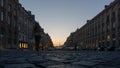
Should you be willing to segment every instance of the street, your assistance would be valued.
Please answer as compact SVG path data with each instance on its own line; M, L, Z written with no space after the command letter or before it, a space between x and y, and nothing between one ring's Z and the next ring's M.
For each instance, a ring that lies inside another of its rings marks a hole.
M118 51L89 51L91 50L87 51L59 51L61 50L57 51L41 51L39 52L39 56L38 56L36 51L18 51L12 50L14 51L0 51L0 68L120 68L120 52Z

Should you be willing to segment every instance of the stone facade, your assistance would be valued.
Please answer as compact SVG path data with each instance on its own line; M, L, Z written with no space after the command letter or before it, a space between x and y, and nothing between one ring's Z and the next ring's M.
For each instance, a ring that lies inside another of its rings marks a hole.
M18 43L20 49L21 48L32 48L33 42L33 29L36 22L34 17L35 16L31 14L31 11L27 11L20 5L22 4L19 4L18 9L18 24L17 22L18 26L18 41L19 45Z
M69 44L69 40L74 40L76 41L72 43L75 45L75 44L79 46L81 47L79 48L86 49L93 49L98 47L102 47L106 48L111 46L116 47L120 47L120 0L114 0L113 2L108 5L105 5L105 9L102 11L92 19L91 20L87 20L87 23L75 32L74 33L73 37L71 34L65 44Z
M0 0L0 49L33 49L34 45L33 47L34 43L34 30L33 30L36 23L37 23L35 19L35 17L32 13L31 15L31 11L28 11L23 7L22 6L19 2L19 0ZM41 26L40 27L41 29Z
M17 48L17 46L16 46L18 43L18 34L17 21L18 23L17 18L18 18L17 13L17 11L18 7L17 9L18 4L18 0L0 0L0 48Z

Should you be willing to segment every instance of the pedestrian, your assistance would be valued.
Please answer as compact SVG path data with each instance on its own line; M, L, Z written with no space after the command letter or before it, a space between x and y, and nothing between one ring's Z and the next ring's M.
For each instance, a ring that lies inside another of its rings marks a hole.
M37 55L39 55L39 51L40 47L39 48L41 38L40 34L36 35L35 36L35 50L37 51Z
M36 22L36 23L33 30L34 34L35 44L35 49L37 52L39 56L39 49L41 48L39 48L41 37L41 29L39 23Z

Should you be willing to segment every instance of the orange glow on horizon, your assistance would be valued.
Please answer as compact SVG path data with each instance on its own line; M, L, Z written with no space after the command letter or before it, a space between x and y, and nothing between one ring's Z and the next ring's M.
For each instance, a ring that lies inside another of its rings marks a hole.
M68 34L66 33L63 35L60 34L65 32L64 29L58 29L60 30L56 29L52 29L50 33L48 34L50 35L54 46L62 46L66 40L66 38ZM57 27L56 26L56 28L57 28Z
M53 41L54 46L62 46L64 43L64 41Z

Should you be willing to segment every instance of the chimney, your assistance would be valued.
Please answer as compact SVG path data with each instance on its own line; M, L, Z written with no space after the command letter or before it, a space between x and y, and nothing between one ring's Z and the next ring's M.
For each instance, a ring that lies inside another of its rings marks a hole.
M27 13L31 15L31 11L27 11L29 12Z
M91 20L87 20L87 23L91 22L89 21Z
M35 15L32 15L32 17L35 21Z
M109 7L107 6L109 5L105 5L105 8Z

